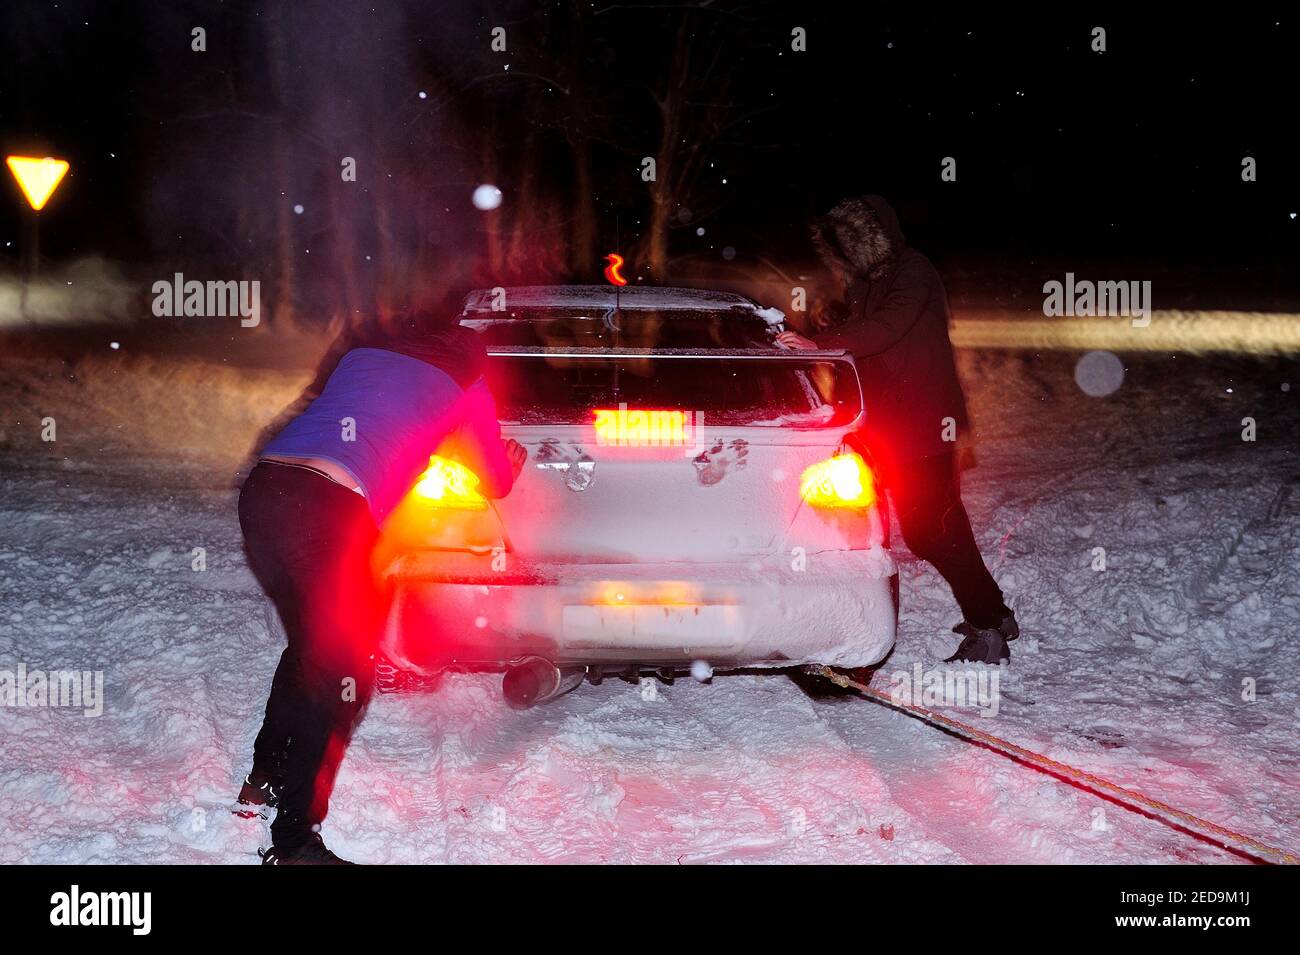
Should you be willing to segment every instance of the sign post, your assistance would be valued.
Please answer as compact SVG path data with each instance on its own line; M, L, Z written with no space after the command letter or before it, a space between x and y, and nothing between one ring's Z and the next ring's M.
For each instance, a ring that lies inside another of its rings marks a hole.
M69 163L61 159L8 156L5 162L28 202L31 211L27 219L27 235L25 240L22 288L20 302L20 315L25 316L29 284L39 268L39 214L55 191L70 168Z

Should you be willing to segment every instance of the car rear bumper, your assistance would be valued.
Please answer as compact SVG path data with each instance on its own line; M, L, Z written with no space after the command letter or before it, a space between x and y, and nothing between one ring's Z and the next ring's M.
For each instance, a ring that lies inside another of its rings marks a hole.
M849 667L873 665L885 657L894 644L897 615L894 562L884 549L811 553L800 561L772 557L746 563L560 564L523 565L489 556L423 551L405 555L390 570L393 598L383 650L399 666L426 671L449 667L503 666L535 654L562 666L630 663L686 667L694 660L706 660L716 669L789 666L812 663Z

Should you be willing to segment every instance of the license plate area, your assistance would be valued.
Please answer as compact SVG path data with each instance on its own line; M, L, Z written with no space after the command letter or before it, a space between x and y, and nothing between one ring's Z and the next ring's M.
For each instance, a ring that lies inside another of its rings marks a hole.
M741 608L731 604L623 604L601 605L572 604L564 606L562 619L565 643L573 648L640 647L655 649L678 649L684 652L705 653L737 649L743 640L744 624Z

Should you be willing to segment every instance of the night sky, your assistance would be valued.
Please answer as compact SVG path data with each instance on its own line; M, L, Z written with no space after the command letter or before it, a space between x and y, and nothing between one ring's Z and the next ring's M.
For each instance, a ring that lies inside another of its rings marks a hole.
M804 223L846 194L879 191L899 206L910 239L943 266L968 272L1099 267L1115 278L1172 277L1204 302L1261 284L1279 307L1294 303L1300 203L1293 141L1296 27L1287 17L1244 7L1225 17L1137 18L1130 12L923 15L845 10L839 4L713 3L702 7L605 3L136 3L24 0L6 5L0 80L0 130L6 150L67 157L73 171L42 217L41 251L50 262L82 255L107 255L143 281L174 268L273 279L292 272L295 298L329 309L338 275L350 281L349 302L366 304L399 274L439 272L501 230L501 258L470 268L475 279L598 280L595 256L562 246L587 222L594 252L637 248L650 212L640 159L657 154L665 116L654 98L674 89L680 148L698 159L698 168L672 197L669 249L668 281L706 267L796 270L811 258ZM0 206L0 237L9 267L16 269L22 202L10 182L10 201ZM506 200L495 226L468 201L480 181L500 185ZM358 159L358 182L340 182L342 156ZM1258 182L1241 181L1244 156L1257 159ZM957 181L940 181L941 160L956 158ZM506 29L506 52L490 50L494 25ZM206 52L191 50L193 27L206 29ZM795 27L807 29L807 51L790 49ZM1106 28L1106 52L1090 49L1096 26Z

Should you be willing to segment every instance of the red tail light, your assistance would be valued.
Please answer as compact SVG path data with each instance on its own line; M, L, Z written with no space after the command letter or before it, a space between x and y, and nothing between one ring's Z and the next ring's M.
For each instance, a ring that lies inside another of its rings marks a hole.
M434 455L416 483L384 522L381 542L373 558L377 573L383 573L393 560L405 553L417 550L459 551L482 555L506 550L503 527L488 500L478 489L481 480L471 470L458 462Z
M874 476L871 470L858 454L850 452L815 463L804 470L801 480L801 496L811 505L821 508L867 508L875 504L878 498Z
M487 509L487 500L477 489L481 481L470 469L457 462L434 455L430 459L430 464L413 489L414 494L429 505L436 507L476 510Z

